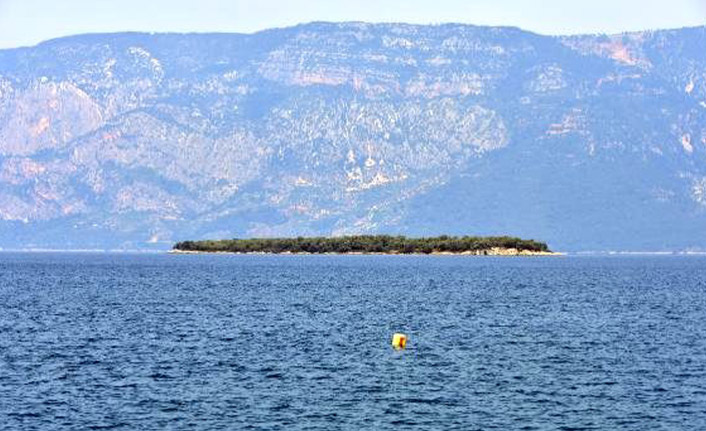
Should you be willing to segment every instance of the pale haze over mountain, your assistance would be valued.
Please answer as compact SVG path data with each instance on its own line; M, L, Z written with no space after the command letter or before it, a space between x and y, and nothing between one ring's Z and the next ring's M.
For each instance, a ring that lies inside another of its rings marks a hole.
M168 248L174 240L240 236L338 235L351 233L452 234L508 234L547 241L552 248L562 250L706 250L706 27L630 33L614 36L543 36L509 27L344 23L314 23L252 34L96 34L57 39L29 48L0 50L0 246L7 248Z
M706 3L702 0L602 0L580 1L552 0L531 1L523 0L385 0L359 0L352 2L321 0L134 0L108 1L82 0L0 0L0 48L31 46L46 40L79 34L133 31L141 32L214 33L250 33L274 28L289 27L308 22L340 22L403 23L416 24L461 23L489 26L513 26L544 35L607 34L706 25Z

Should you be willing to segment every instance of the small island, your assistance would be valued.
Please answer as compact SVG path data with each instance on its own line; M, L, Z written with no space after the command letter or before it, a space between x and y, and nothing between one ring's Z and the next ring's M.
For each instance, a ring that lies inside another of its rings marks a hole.
M495 237L447 236L411 238L403 236L381 235L358 235L357 236L323 237L265 238L210 240L177 242L173 248L172 253L227 253L250 254L407 254L513 256L546 255L558 255L550 250L546 243L507 236Z

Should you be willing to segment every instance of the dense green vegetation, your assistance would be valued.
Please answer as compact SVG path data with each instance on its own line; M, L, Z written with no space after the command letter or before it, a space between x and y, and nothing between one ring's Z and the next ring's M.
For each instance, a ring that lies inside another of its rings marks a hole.
M480 254L493 248L516 249L520 251L543 252L549 251L546 243L512 237L474 237L468 236L458 237L446 236L419 238L409 238L402 236L378 235L362 235L358 236L328 237L266 238L219 240L187 241L177 243L173 249L183 251L253 253L257 252L272 253L386 253L395 254L428 254L438 252L450 252L454 253L473 252Z

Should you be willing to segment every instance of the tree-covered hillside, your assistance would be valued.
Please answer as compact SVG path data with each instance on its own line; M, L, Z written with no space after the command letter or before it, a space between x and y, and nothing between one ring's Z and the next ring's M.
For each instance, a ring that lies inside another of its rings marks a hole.
M485 254L492 253L493 249L514 250L518 252L549 252L547 245L541 242L511 237L456 237L444 236L424 238L408 238L404 236L376 235L361 235L359 236L325 237L268 238L189 241L179 242L174 246L174 250L183 251L248 253L376 253L399 254L464 253Z

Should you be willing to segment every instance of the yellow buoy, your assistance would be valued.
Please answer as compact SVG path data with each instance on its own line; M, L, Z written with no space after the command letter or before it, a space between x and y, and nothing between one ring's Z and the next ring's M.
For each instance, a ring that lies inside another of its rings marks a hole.
M405 334L399 333L395 333L393 336L392 341L392 347L398 350L405 349L407 340L407 336Z

